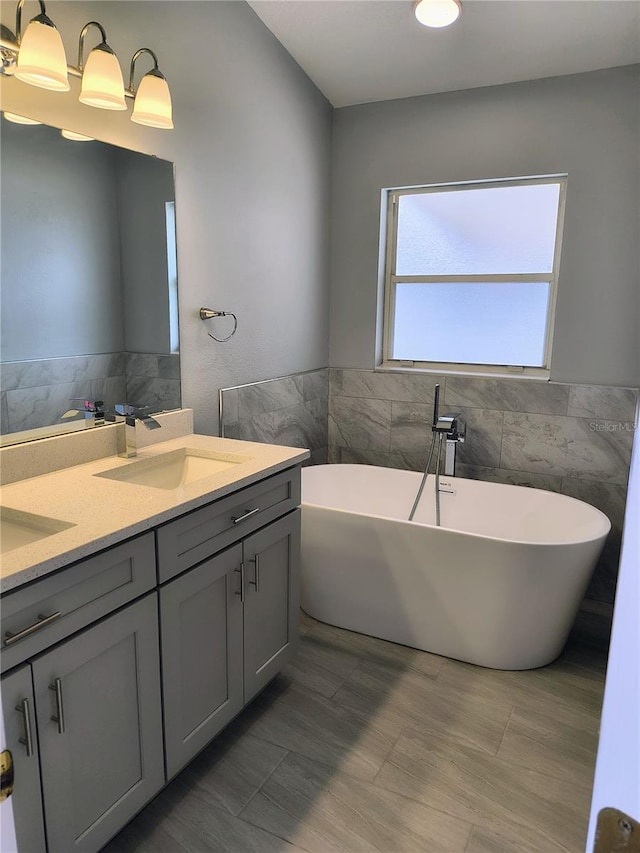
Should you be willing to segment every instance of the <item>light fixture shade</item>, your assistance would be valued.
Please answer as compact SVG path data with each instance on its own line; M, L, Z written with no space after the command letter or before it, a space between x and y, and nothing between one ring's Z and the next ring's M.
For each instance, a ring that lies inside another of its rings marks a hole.
M107 110L126 110L126 106L122 73L117 57L108 45L102 43L90 52L83 70L81 90L79 101L87 105Z
M78 141L82 142L95 141L94 137L90 137L70 130L62 129L60 134L65 138L72 141Z
M67 63L64 48L60 34L47 16L42 13L30 22L21 40L15 77L19 80L41 88L56 91L69 91L70 87L67 75Z
M17 124L28 125L40 125L41 122L10 112L4 111L3 115L5 119L9 121Z
M154 69L143 76L136 93L131 120L137 123L161 129L173 129L171 96L167 82L160 71Z
M420 23L426 26L434 28L440 28L448 26L456 21L461 13L461 5L459 0L420 0L416 4L414 10L416 17Z

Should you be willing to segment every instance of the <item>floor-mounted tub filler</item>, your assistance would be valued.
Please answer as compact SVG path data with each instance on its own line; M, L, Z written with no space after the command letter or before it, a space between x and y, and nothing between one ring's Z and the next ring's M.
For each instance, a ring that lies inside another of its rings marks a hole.
M486 667L514 670L540 667L553 661L562 651L611 525L600 510L569 496L531 488L446 477L440 479L441 527L435 526L435 495L426 488L412 522L407 520L421 480L421 474L369 465L318 465L302 469L302 608L311 616L329 624Z

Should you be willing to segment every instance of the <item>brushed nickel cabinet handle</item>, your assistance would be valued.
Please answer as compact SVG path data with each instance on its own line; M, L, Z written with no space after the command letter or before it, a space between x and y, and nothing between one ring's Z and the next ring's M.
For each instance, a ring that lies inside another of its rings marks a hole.
M14 634L7 630L5 633L4 645L8 646L44 627L57 619L61 616L61 613L58 611L48 616L45 616L41 614L38 615L38 620L33 624Z
M245 597L245 584L244 563L241 563L240 568L233 569L235 570L233 571L240 574L240 590L235 592L235 595L239 595L242 603L244 603Z
M21 702L21 703L15 706L15 709L23 715L24 736L19 738L19 743L25 745L27 757L31 757L34 753L33 746L33 739L31 723L29 700L25 697Z
M256 508L246 511L243 515L239 516L232 516L232 520L235 525L241 522L246 520L260 511L260 507L256 507Z
M254 580L249 582L255 587L256 592L259 592L260 577L260 573L259 554L257 554L249 561L255 564Z
M53 722L57 723L59 734L64 734L65 730L64 714L62 688L62 682L60 678L56 678L53 683L48 688L55 693L57 716L52 715L50 718Z

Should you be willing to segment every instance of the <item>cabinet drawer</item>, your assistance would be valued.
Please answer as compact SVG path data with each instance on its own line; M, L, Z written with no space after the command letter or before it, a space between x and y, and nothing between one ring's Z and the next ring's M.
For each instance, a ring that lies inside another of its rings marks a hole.
M244 537L251 532L296 508L300 502L300 468L296 467L277 474L166 524L157 530L158 572L161 583L197 564Z
M63 569L58 572L2 597L2 652L0 656L3 672L149 590L155 586L155 553L153 533L149 532Z

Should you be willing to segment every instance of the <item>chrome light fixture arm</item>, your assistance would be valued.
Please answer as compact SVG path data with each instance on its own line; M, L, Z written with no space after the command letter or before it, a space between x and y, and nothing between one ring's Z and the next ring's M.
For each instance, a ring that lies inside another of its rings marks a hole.
M153 50L145 47L139 49L133 54L130 65L130 71L128 87L125 93L131 97L135 97L134 82L134 76L135 64L141 55L148 54L152 57L154 64L152 71L147 73L157 73L164 78L159 69L157 56Z
M79 37L78 52L77 69L81 75L84 70L84 43L86 35L90 27L94 26L98 28L102 36L102 40L97 47L100 49L106 49L112 53L113 52L106 42L106 32L103 26L98 21L89 21L82 29Z
M22 38L22 24L21 20L22 16L22 9L26 0L18 0L16 11L16 17L15 40L19 46ZM39 4L41 12L39 17L46 19L39 22L49 26L53 26L53 24L46 14L46 8L43 0L36 0Z

